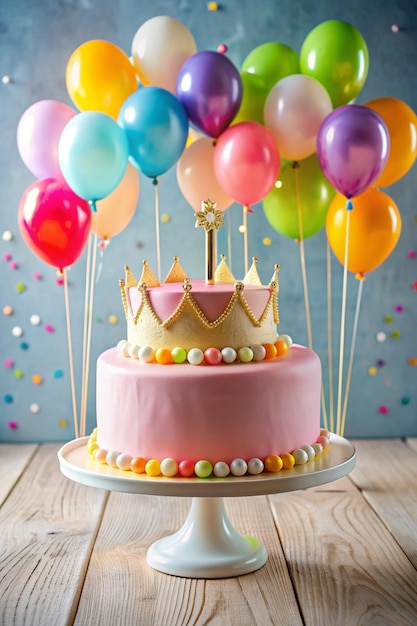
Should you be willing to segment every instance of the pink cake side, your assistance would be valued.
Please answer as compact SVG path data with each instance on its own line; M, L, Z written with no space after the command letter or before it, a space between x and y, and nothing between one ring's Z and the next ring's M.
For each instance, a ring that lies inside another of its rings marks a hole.
M220 460L229 463L236 458L250 459L256 457L263 459L272 454L282 454L317 441L320 431L321 364L318 356L307 348L294 345L284 357L257 362L212 366L183 364L161 365L157 363L146 364L121 356L114 347L100 355L97 364L97 443L101 449L119 451L135 457L139 456L149 459L173 458L177 461L207 459L213 464Z

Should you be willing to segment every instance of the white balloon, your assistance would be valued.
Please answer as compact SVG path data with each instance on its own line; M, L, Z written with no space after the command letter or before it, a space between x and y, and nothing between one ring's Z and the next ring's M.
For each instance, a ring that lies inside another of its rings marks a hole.
M279 80L269 93L265 103L264 112L265 127L270 131L274 138L281 157L288 160L295 161L305 159L316 152L316 142L318 131L323 121L332 111L332 104L329 94L321 83L312 77L301 74L294 74Z
M174 18L167 16L157 16L143 23L134 36L131 47L131 53L133 64L141 82L146 86L152 85L166 89L176 95L176 82L179 71L186 60L198 51L194 38L187 27Z

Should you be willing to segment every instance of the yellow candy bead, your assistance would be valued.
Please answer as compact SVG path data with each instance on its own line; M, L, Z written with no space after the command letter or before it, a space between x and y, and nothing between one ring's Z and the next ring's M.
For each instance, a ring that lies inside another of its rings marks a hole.
M155 477L160 475L161 474L160 467L160 463L157 459L152 459L147 462L145 466L145 470L146 474L152 477Z
M281 455L281 456L283 464L283 469L291 469L295 464L295 460L293 455L289 453L285 453Z
M97 444L95 439L89 439L87 446L88 453L91 455L93 454L95 450L99 448L98 444Z
M269 456L265 458L264 465L266 470L270 472L278 472L282 469L283 465L283 462L280 456L276 455L269 455Z

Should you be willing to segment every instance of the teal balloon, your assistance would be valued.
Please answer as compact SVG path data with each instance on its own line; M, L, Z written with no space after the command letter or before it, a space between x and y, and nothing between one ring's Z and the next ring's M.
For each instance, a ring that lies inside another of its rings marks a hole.
M144 175L154 179L163 174L174 165L181 155L185 147L187 141L189 126L188 116L182 103L171 92L159 87L148 86L140 88L128 97L121 107L118 118L119 125L125 131L129 146L129 158Z
M285 44L274 42L269 42L260 45L249 53L242 63L241 71L255 75L262 80L268 92L269 92L276 83L283 78L289 75L299 73L299 59L297 53L290 47Z
M104 113L93 111L86 111L78 114L72 118L64 128L59 141L58 152L59 165L66 181L75 194L84 199L93 202L105 198L118 186L126 171L129 156L127 139L123 131L114 119Z
M300 52L300 65L301 73L311 76L320 82L328 92L334 108L350 103L360 92L367 78L369 66L369 55L366 43L360 32L349 23L339 20L329 20L318 25L308 34L303 43Z
M282 187L274 187L270 193L263 199L263 208L265 216L272 227L279 233L287 237L298 240L309 238L321 230L325 224L327 212L331 201L336 191L326 179L315 154L295 164L286 162L280 172L279 177ZM301 229L299 217L299 205L301 210Z

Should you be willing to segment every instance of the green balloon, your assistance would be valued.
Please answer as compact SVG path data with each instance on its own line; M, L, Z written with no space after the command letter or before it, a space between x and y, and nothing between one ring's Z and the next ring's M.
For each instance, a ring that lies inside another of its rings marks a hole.
M264 107L268 92L262 80L256 75L244 72L240 72L243 88L243 94L241 104L238 112L233 121L234 124L244 121L255 121L261 124L264 124Z
M336 192L325 177L318 162L316 154L294 164L286 163L280 172L279 179L283 185L279 188L274 187L270 193L263 200L264 213L269 223L278 233L293 239L301 239L298 205L301 207L302 229L302 237L305 239L317 233L324 226L329 205Z
M367 45L359 31L353 26L346 22L338 20L330 20L320 24L309 33L303 42L300 53L300 65L301 73L311 76L317 80L325 87L329 94L334 108L349 103L359 94L366 80L369 67L369 57Z
M276 83L283 78L289 75L295 74L300 72L298 55L291 47L281 43L270 42L263 44L252 50L244 60L240 71L256 75L263 80L265 86L269 92Z

